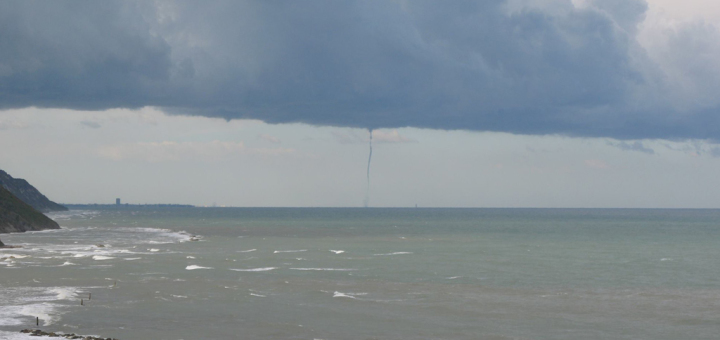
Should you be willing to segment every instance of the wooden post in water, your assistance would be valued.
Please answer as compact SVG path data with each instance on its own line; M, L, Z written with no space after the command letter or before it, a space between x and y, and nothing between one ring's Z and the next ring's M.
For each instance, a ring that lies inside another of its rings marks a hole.
M87 300L91 300L91 293L89 293L89 299Z
M39 317L36 317L36 326L39 326Z
M81 305L84 305L84 302L82 298L81 301Z

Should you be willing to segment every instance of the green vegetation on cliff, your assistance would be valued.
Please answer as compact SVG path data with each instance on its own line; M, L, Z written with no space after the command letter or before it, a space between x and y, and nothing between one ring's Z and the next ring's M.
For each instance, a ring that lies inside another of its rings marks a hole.
M59 225L57 223L18 198L2 186L0 186L0 233L7 232L20 232L36 230L51 229L58 229Z

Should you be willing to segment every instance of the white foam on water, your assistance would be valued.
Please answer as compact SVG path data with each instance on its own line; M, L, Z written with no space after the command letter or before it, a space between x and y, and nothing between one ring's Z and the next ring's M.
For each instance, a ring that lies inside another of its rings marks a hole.
M9 340L35 340L39 338L35 336L31 336L27 334L16 332L12 332L0 331L0 339ZM0 322L2 322L1 319Z
M186 256L187 259L195 259L195 257L193 256Z
M357 296L360 296L367 295L367 293L344 293L336 291L333 293L333 297L341 297L346 298L357 299L356 295Z
M278 250L274 251L275 254L280 253L289 253L306 252L307 250L308 249L303 249L301 250Z
M167 244L187 242L194 238L197 239L201 237L190 234L185 231L175 231L167 229L140 227L134 227L132 228L126 228L118 229L116 230L133 233L138 233L149 234L151 235L146 235L137 243L146 244Z
M247 253L256 251L258 249L252 249L248 250L238 251L240 253Z
M115 259L115 257L104 256L100 255L92 256L93 260L100 261Z
M68 211L58 212L52 212L47 214L48 217L56 221L61 220L67 220L73 218L91 218L96 215L100 214L100 211L73 210Z
M131 261L143 259L139 257L135 257L137 258L128 258L124 259L127 261Z
M230 269L228 270L243 272L257 272L270 271L278 268L274 267L263 267L265 268L260 268L242 269Z
M267 296L259 294L253 293L249 293L249 295L257 297L265 297Z
M663 262L666 261L673 261L673 259L671 258L663 258L659 260Z
M42 325L47 326L51 325L59 321L60 317L55 315L55 311L59 305L50 303L41 303L39 304L35 304L20 306L20 308L16 310L18 314L28 317L36 318L36 317L40 319Z
M3 288L3 294L0 294L0 326L16 326L34 324L36 317L40 319L42 325L46 326L51 325L60 320L60 316L64 313L61 309L64 305L55 302L62 300L76 300L78 287L17 287L15 288ZM6 338L0 337L1 340Z
M190 265L186 267L186 270L190 270L205 269L214 269L211 267L206 267L194 265Z
M76 288L62 287L55 287L48 290L50 293L55 294L56 301L57 300L73 300L77 299L77 297Z
M357 269L337 268L288 268L292 270L307 271L356 271Z
M148 251L153 252L158 252L161 250L154 248L150 248L152 249L148 249Z
M463 277L461 276L454 276L452 277L448 277L445 279L451 280Z
M414 254L411 252L392 252L394 253L376 254L372 254L375 256L386 256L399 255L403 255Z
M329 251L334 253L336 254L340 254L346 252L343 250L329 250Z
M60 267L64 266L68 266L77 265L77 264L67 261L62 264L58 266L60 266Z

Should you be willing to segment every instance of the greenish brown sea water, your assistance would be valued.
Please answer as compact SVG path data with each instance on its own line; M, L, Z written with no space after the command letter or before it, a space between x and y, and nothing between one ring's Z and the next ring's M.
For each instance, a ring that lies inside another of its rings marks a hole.
M62 230L3 235L4 243L24 246L20 249L0 249L0 339L26 339L16 331L33 326L37 315L44 330L108 336L125 339L653 339L716 339L720 331L720 223L720 210L546 209L372 209L192 208L188 209L75 211L51 215L63 226Z

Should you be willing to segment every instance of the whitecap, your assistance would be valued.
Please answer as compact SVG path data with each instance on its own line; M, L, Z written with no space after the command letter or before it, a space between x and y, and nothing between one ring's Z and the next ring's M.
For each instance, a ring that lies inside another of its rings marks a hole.
M214 269L211 267L205 267L194 265L190 265L186 267L186 270L206 269Z
M259 297L265 297L267 296L259 294L253 293L249 293L249 295Z
M356 271L357 269L336 268L335 268L288 268L292 270L307 271Z
M147 249L151 252L158 252L161 250L154 248L150 249Z
M58 266L68 266L77 265L71 262L67 261L62 264Z
M127 261L131 261L143 259L139 257L135 257L137 258L128 258L124 259Z
M270 271L278 268L275 267L263 267L265 268L260 268L242 269L228 269L233 271L248 272L255 272Z
M187 259L195 259L195 257L193 256L186 256Z
M9 340L33 340L37 339L37 337L22 333L16 332L12 332L0 331L0 339Z
M19 307L16 311L16 313L21 315L39 318L42 322L44 326L48 326L53 324L59 320L59 316L57 316L55 312L58 306L57 304L47 303L40 303L38 304L33 304L29 305L17 306L15 307Z
M336 254L340 254L346 252L343 250L329 250L329 251L334 253Z
M238 251L240 253L244 253L253 252L257 250L258 249L252 249L248 250Z
M55 294L55 296L56 300L74 300L77 298L77 294L75 290L75 289L60 287L55 287L57 288L53 288L49 289L49 292Z
M354 296L358 296L367 295L367 293L344 293L336 291L333 293L333 297L343 297L345 298L358 299Z
M114 259L114 257L105 256L97 255L92 257L94 261L95 260L98 261Z

